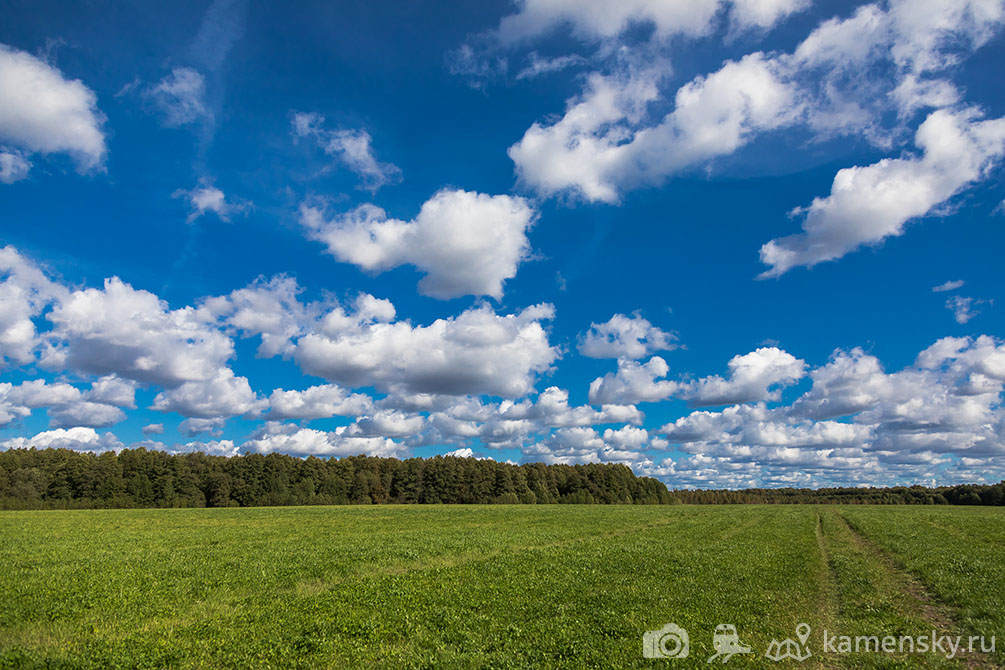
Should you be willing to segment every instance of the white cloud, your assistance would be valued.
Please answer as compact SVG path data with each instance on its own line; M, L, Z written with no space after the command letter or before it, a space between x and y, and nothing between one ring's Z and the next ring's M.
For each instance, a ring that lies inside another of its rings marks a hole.
M268 422L248 440L241 445L242 450L263 453L277 452L303 456L309 455L342 457L363 454L374 456L399 457L407 455L407 449L390 439L379 437L350 437L344 435L345 426L333 431L323 431L299 427L293 424L284 424L276 422Z
M10 387L6 394L6 400L32 409L37 408L64 405L76 402L81 399L81 392L75 387L64 382L49 383L41 379L24 381L19 385Z
M519 142L509 148L508 155L514 162L519 180L543 195L553 195L570 190L589 201L616 202L619 197L618 182L628 160L628 141L633 137L635 124L641 122L647 104L658 98L658 71L648 70L621 76L604 76L596 72L589 76L586 92L568 102L566 112L560 120L550 124L534 123Z
M966 460L970 469L979 463L989 465L1005 448L1005 412L1000 401L1005 379L1005 343L983 335L978 338L944 338L920 353L914 365L892 373L884 372L878 360L859 349L836 352L828 363L812 371L813 387L791 405L769 408L764 403L735 405L717 412L695 411L660 429L669 442L695 455L709 468L721 467L727 472L746 467L747 485L801 481L803 485L830 482L847 484L944 479L954 466ZM686 458L652 470L667 478L689 481L688 469L696 466Z
M9 184L25 179L28 175L32 164L24 158L22 154L16 151L3 150L0 147L0 183Z
M354 264L369 272L381 272L406 264L412 264L426 275L419 283L420 293L443 299L467 295L487 295L498 299L502 297L504 282L516 275L518 265L529 257L531 247L526 235L537 214L524 199L503 195L493 196L459 190L441 190L424 203L417 217L412 222L388 218L384 210L372 205L364 205L329 221L318 207L301 206L301 221L310 237L325 244L328 252L340 261Z
M151 423L143 426L141 430L144 435L154 435L163 434L165 430L164 423Z
M674 110L655 126L644 123L646 105L660 98L656 84L661 71L652 69L632 71L627 77L616 78L591 75L587 92L579 99L571 101L564 117L551 125L534 124L509 151L521 181L545 196L569 190L590 201L617 202L623 189L661 182L667 177L721 155L730 155L757 133L793 123L799 118L800 108L795 89L784 81L782 69L776 61L756 52L740 60L726 62L718 71L685 84L676 93Z
M102 130L104 118L98 109L96 94L79 80L67 80L60 71L43 61L25 52L0 44L0 143L10 144L30 152L46 154L65 153L72 156L80 172L102 168L106 152L105 137Z
M504 401L495 409L503 420L529 420L535 430L540 430L558 427L582 427L608 423L624 423L641 424L644 415L632 404L603 404L599 411L589 406L570 406L568 401L569 395L567 390L552 386L547 388L532 402L528 400L515 404L509 401Z
M532 51L528 56L528 63L516 76L516 80L532 79L544 75L560 71L572 67L584 64L586 60L580 56L576 55L568 55L551 58L541 57L536 51Z
M1005 151L1005 118L978 122L975 109L956 112L941 110L932 113L918 129L915 142L924 152L922 156L882 160L870 166L842 169L836 174L830 196L816 199L804 211L803 233L772 240L760 248L761 261L771 267L760 276L777 277L796 266L812 266L821 262L838 258L863 245L876 245L888 237L902 234L904 226L910 220L927 214L972 183L982 178Z
M819 132L863 135L875 144L888 147L897 137L900 128L882 129L883 115L895 110L901 122L923 108L938 108L956 104L961 96L955 85L938 75L957 64L987 41L1002 26L1003 6L996 0L991 2L963 0L940 2L928 0L894 0L885 10L876 4L862 5L849 17L826 20L804 40L786 61L802 85L803 92L813 110L807 121Z
M654 402L666 399L679 389L679 383L664 380L670 368L662 357L654 356L644 364L628 359L619 359L617 373L607 373L604 377L593 380L589 388L589 401L594 404L631 405L640 402Z
M47 317L55 326L48 335L55 343L43 358L43 363L50 367L61 369L69 368L98 375L113 374L145 384L152 383L170 387L189 381L204 381L214 378L233 354L233 344L228 337L204 321L196 310L190 307L174 310L152 293L136 289L114 276L104 281L104 289L84 289L75 291L54 307Z
M269 411L267 416L270 420L291 419L312 419L329 418L335 416L358 416L367 414L373 411L373 401L369 396L357 393L351 394L341 387L333 384L311 386L303 391L276 389L269 396Z
M707 35L714 28L716 15L725 8L732 6L731 21L739 27L769 28L783 18L808 6L808 0L735 0L731 3L714 0L623 0L619 2L607 2L603 0L524 0L518 3L518 12L503 18L493 36L504 44L525 41L541 36L563 25L570 26L574 35L587 40L608 39L614 38L634 24L652 24L656 36L661 39L677 36L696 37Z
M732 0L732 7L731 20L739 27L769 28L790 15L802 11L810 6L810 0Z
M804 376L805 362L776 347L763 347L747 354L733 357L728 364L729 378L714 375L691 381L675 381L665 380L670 369L663 358L654 356L644 364L625 358L619 359L617 373L609 373L591 382L589 394L590 402L596 404L618 404L629 405L639 402L656 402L671 397L685 398L692 406L720 405L779 399L780 387L788 386Z
M126 416L122 409L108 404L82 401L67 405L47 409L51 427L71 427L75 426L102 427L110 426L125 420Z
M181 198L189 202L190 212L186 220L190 224L208 212L214 212L220 220L229 222L232 215L245 213L250 207L250 203L242 201L228 201L224 193L218 188L206 182L199 186L190 190L179 189L172 193L172 198Z
M471 448L465 447L450 451L445 453L444 456L454 457L459 458L477 458L475 452Z
M130 409L135 408L135 384L112 375L107 375L92 382L91 387L83 396L86 400Z
M195 417L186 419L180 423L178 428L180 432L189 437L193 437L197 435L206 434L217 437L221 436L227 419L224 417L205 418Z
M264 408L266 401L259 399L251 388L247 378L237 376L227 367L216 372L214 377L205 380L187 381L177 387L161 392L155 397L151 409L164 412L176 412L186 417L203 418L207 419L248 414Z
M981 312L976 307L989 301L969 297L959 296L953 296L948 298L945 304L946 308L953 312L954 319L960 324L966 324Z
M304 332L310 322L316 318L319 305L304 305L298 299L301 289L293 277L279 275L267 280L259 276L251 286L236 290L229 295L204 299L199 310L208 314L209 318L246 336L261 335L261 343L258 350L259 357L285 356L291 354L295 347L293 340Z
M170 450L174 453L185 453L200 452L215 456L224 456L229 457L238 455L240 450L235 445L232 440L213 440L209 441L199 441L186 443Z
M199 71L188 67L175 67L172 72L157 83L144 89L143 96L154 104L163 117L164 124L169 127L179 127L205 119L212 119L212 113L207 105L205 79Z
M328 130L323 127L324 117L316 113L294 113L292 120L293 135L298 138L312 138L326 154L335 158L360 177L365 188L374 192L385 185L401 182L401 170L395 165L378 161L374 154L371 135L364 129L352 130L348 129Z
M951 280L943 283L932 288L932 292L946 292L953 291L960 288L965 284L965 280Z
M344 431L346 436L382 437L399 438L414 436L421 432L425 425L425 418L416 414L408 414L399 411L383 409L375 412L368 416L360 417Z
M340 307L328 313L317 330L299 339L294 357L306 372L349 386L374 386L383 390L398 390L411 393L480 394L519 397L531 392L536 376L548 371L559 352L550 345L542 322L553 318L554 311L551 305L532 306L516 314L500 316L484 305L472 308L455 317L436 320L428 326L412 326L408 321L393 321L393 307L366 295L369 300L358 300L355 313L347 313Z
M11 362L20 365L34 361L35 353L40 343L34 318L42 314L48 305L64 297L67 291L60 285L49 280L39 267L19 253L12 245L0 248L0 300L0 362Z
M678 347L676 334L663 331L636 313L630 317L620 314L616 314L604 324L591 323L590 329L579 338L578 349L582 355L592 358L625 358L638 359L662 350L672 350Z
M81 451L93 451L97 452L122 449L123 445L113 433L100 434L91 427L74 427L66 429L62 428L41 432L30 438L18 437L5 440L0 443L0 450L19 448L23 449L32 448L40 449L53 448L63 448Z
M639 451L646 447L648 442L648 432L643 429L628 426L616 430L606 429L601 437L593 428L579 427L561 428L543 440L525 448L522 460L526 462L536 461L567 464L598 462L614 462L627 463L637 467L647 461L646 456Z
M776 347L763 347L744 355L735 356L727 363L730 373L728 379L715 375L682 385L677 395L688 400L692 406L705 406L743 403L779 399L781 387L787 386L802 378L805 373L805 362Z
M45 408L50 420L50 426L55 428L76 426L101 427L115 424L125 419L125 412L107 400L126 400L122 395L106 394L101 393L111 383L106 380L96 381L97 393L94 386L83 394L78 388L64 382L49 383L41 378L24 382L16 386L9 384L0 384L0 426L28 416L33 409Z
M569 100L560 120L534 123L509 151L521 182L544 196L571 194L592 202L617 203L625 190L658 184L671 176L737 151L760 133L803 123L823 139L839 135L859 135L879 146L890 147L901 138L905 125L916 111L958 104L959 89L942 75L995 35L1002 27L1005 11L998 0L893 1L887 10L874 4L859 7L851 16L824 21L790 54L755 53L725 64L716 72L696 78L676 91L674 110L657 124L648 117L665 102L658 86L668 71L666 34L701 35L711 27L719 3L705 2L696 10L694 3L591 3L544 0L522 4L519 12L502 20L499 33L504 42L533 37L567 22L578 36L605 40L596 57L601 71L589 76L583 94ZM729 4L732 29L765 28L809 4L796 0L742 0ZM628 47L616 37L632 21L653 22L656 37L643 47L652 54L634 61L625 58ZM661 12L687 11L694 24L661 18Z

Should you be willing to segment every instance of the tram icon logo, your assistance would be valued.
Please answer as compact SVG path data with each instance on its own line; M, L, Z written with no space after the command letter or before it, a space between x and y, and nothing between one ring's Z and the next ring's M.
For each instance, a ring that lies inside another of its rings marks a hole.
M740 643L736 628L733 624L719 624L715 630L713 638L713 646L715 653L707 661L709 664L718 659L724 664L734 655L748 653L752 651L750 647L745 646Z

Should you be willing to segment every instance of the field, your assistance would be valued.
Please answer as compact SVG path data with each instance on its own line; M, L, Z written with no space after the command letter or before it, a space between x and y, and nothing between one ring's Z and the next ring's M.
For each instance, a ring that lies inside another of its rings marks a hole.
M717 623L735 624L741 642L755 652L732 657L729 667L1003 667L1005 636L1005 510L973 507L660 506L415 506L2 512L0 520L0 668L337 668L708 667ZM960 654L950 661L941 653L825 652L824 629L835 635L984 635L999 642L994 652ZM674 622L691 633L687 659L655 660L642 658L643 633ZM795 638L797 623L810 624L809 660L777 663L764 658L772 639Z

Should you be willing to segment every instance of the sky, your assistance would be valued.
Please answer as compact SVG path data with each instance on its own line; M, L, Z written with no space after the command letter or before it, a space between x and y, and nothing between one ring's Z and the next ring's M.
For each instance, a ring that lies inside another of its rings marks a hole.
M675 488L813 487L996 482L1005 477L1005 353L1003 299L1005 108L1005 0L892 0L870 4L813 0L520 0L496 2L352 2L280 4L238 0L170 4L11 0L0 12L0 449L60 447L86 451L146 447L175 453L418 456L445 454L523 463L619 462Z

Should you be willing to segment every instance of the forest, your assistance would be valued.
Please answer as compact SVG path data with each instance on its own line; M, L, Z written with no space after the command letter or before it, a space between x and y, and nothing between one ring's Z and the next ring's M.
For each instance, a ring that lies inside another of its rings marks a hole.
M323 459L314 456L303 459L277 453L216 457L199 452L176 454L139 448L97 454L63 449L15 449L0 453L0 509L179 507L236 507L306 505L415 503L469 504L474 503L579 503L666 504L675 502L666 487L656 479L635 476L630 468L619 464L547 465L540 463L520 465L471 458L443 457L399 459L363 456Z
M363 456L322 459L313 456L303 459L277 453L215 456L197 452L177 454L140 448L94 453L60 449L16 449L0 452L0 509L136 508L149 507L234 507L357 504L683 504L920 504L1005 505L1005 483L931 488L927 487L711 490L670 490L657 479L637 476L624 464L517 464L447 456L400 459Z

